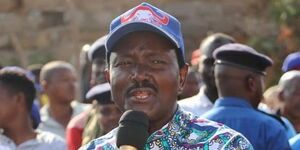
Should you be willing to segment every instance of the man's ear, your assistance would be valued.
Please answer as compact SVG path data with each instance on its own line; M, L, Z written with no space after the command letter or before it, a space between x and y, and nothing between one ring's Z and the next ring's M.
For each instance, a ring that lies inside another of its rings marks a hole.
M280 102L284 102L284 91L282 89L279 93L278 91L278 96L277 94L278 99Z
M251 75L248 75L246 78L246 83L247 89L251 91L251 92L255 92L257 89L257 82L255 78Z
M183 89L184 83L185 83L188 70L188 66L186 63L184 66L180 68L179 73L179 91L180 93Z
M15 98L16 98L17 105L19 105L18 109L19 108L25 108L27 112L27 108L26 99L24 93L20 92L19 92L15 94Z
M110 84L110 73L107 67L105 70L105 75L106 79Z
M48 89L48 85L47 81L43 80L40 82L42 89L42 91L46 91Z

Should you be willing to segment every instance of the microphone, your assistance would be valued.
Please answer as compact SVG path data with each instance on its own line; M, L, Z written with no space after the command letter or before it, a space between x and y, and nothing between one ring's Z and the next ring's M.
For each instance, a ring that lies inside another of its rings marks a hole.
M149 135L148 131L149 127L149 122L148 118L146 114L140 111L128 110L121 116L117 133L117 137L116 141L117 147L121 150L142 150L144 147L146 143L147 139Z

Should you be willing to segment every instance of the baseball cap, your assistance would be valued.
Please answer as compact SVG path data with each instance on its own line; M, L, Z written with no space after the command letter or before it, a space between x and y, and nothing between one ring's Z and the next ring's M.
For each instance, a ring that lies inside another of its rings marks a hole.
M179 21L174 17L167 13L149 4L144 2L137 6L122 14L113 20L110 25L110 32L106 42L106 53L107 61L109 60L109 56L113 46L117 43L116 42L129 33L137 31L149 31L157 33L169 39L172 43L176 45L178 52L179 56L178 60L180 65L184 64L185 60L184 49L184 43L181 31L181 25Z
M294 70L296 68L300 67L300 52L294 52L296 53L292 53L287 56L283 63L282 70L284 72L291 71L289 70Z
M95 41L90 47L88 50L87 54L88 56L89 61L91 61L95 59L96 58L101 58L105 59L105 43L107 36L106 34L105 36L103 36Z
M90 101L95 100L97 100L98 104L111 104L115 103L111 100L111 88L109 83L102 83L104 84L100 84L96 86L95 86L88 91L86 95L86 100Z
M257 51L250 47L242 44L236 43L229 43L231 44L226 44L218 48L214 51L213 56L216 60L215 64L225 64L234 66L239 67L257 72L265 75L265 71L267 67L272 66L273 62L270 58L264 55L257 52Z

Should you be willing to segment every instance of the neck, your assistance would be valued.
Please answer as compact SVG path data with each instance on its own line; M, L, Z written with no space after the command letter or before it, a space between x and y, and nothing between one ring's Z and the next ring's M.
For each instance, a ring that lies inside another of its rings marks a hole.
M154 132L159 130L171 120L176 112L178 106L176 104L173 109L169 112L165 113L167 114L169 114L164 117L165 118L160 118L156 120L152 121L150 119L150 127L149 132L150 134L154 133Z
M204 92L205 94L209 99L213 104L217 99L218 97L218 94L217 89L212 87L204 86Z
M36 132L35 134L33 127L32 129L32 124L31 124L29 115L25 115L27 116L17 117L14 119L19 121L17 123L17 121L10 124L8 128L4 128L4 135L11 139L17 145L19 145L31 139L34 139L36 136Z
M52 118L53 118L59 123L63 126L66 127L72 116L73 110L70 104L71 103L57 103L53 102L51 103L50 101L49 113Z

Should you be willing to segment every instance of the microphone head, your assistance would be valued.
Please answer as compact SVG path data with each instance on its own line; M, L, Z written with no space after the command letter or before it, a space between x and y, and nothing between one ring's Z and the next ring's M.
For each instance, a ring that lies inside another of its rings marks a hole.
M149 135L148 131L149 127L149 121L147 116L144 112L131 110L127 110L121 117L119 123L119 128L117 134L117 139L116 143L118 148L123 145L129 145L135 147L140 150L141 149L143 149L146 143L147 139Z

